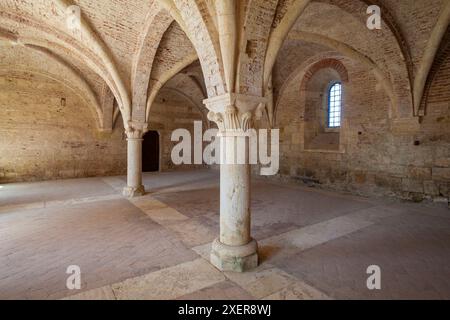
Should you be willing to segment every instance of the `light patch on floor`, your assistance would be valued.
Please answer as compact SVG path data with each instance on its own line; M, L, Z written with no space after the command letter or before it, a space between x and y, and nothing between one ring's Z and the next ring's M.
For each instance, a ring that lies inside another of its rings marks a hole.
M228 272L224 273L227 278L244 289L255 299L273 299L277 300L292 299L297 295L297 299L330 299L327 295L320 291L290 275L278 268L272 266L268 263L264 263L255 270L244 273L234 273ZM193 248L196 252L206 260L209 260L211 243Z
M218 227L216 228L211 224L214 224L207 219L199 218L194 218L186 221L182 223L172 224L168 225L167 228L173 231L181 240L185 245L191 248L203 244L211 242L218 236L219 231Z
M326 295L313 287L299 280L295 280L293 284L291 284L279 291L273 294L262 299L264 300L328 300L331 298Z
M288 256L291 252L292 249L301 251L306 250L340 237L344 236L373 224L372 222L362 219L353 219L347 216L343 216L326 221L320 223L295 230L263 240L259 243L264 259L272 259L281 256Z
M210 264L201 258L190 262L185 263L140 277L126 280L120 283L112 285L113 292L118 299L138 300L145 299L175 299L180 296L188 294L207 287L225 280L223 274L216 269Z
M143 197L134 199L129 199L133 204L140 209L146 214L153 220L159 224L165 226L172 224L172 223L181 221L188 220L188 218L174 209L169 207L165 204L147 195Z
M259 243L260 267L244 274L220 272L209 263L211 243L219 234L219 208L218 171L199 170L194 172L146 174L143 179L149 194L130 200L122 198L121 191L126 181L124 177L97 178L39 183L7 185L0 196L0 250L4 263L0 267L0 297L30 299L145 299L310 299L355 298L450 297L450 271L447 263L450 256L450 215L448 209L418 204L369 199L256 180L252 188L252 234ZM367 265L379 262L383 271L383 290L377 293L369 292L365 285ZM82 264L82 292L67 291L65 267L75 262ZM410 243L415 243L416 250L411 250Z
M83 292L82 293L67 297L61 300L116 300L116 298L113 291L111 286L109 285L104 287L103 287Z
M126 185L125 180L124 182L123 178L115 177L105 177L100 179L108 185L115 190L119 192L122 192L123 189Z

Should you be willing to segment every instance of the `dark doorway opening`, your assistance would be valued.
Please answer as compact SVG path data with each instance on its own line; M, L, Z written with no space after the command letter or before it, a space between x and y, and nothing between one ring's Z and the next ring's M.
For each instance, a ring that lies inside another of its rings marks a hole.
M159 135L157 131L150 131L145 134L143 143L142 158L142 172L155 172L159 171L160 163L160 150Z

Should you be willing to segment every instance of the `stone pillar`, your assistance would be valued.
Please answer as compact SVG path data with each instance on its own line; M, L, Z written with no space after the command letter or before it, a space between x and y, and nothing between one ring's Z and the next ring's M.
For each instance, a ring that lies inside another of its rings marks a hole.
M209 120L214 122L218 125L221 142L220 189L220 237L213 242L211 254L211 263L223 271L229 271L242 272L257 267L258 263L257 243L251 236L251 226L250 189L251 181L250 174L248 129L252 129L253 118L261 114L261 110L264 106L262 98L235 94L227 94L204 101L210 111L208 115Z
M124 196L129 198L141 196L145 194L145 189L142 183L142 145L144 130L139 130L131 127L126 130L128 144L127 155L127 187L124 188L123 193Z

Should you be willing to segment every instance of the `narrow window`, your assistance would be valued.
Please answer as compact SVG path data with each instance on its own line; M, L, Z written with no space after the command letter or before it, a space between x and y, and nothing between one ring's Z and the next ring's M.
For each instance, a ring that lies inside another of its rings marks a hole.
M342 87L341 83L334 83L330 88L328 94L328 128L339 128L341 125L341 117L342 95Z

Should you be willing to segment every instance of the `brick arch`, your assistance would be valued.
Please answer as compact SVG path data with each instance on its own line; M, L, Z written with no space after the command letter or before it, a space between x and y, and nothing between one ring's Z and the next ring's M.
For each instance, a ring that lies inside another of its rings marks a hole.
M80 26L80 36L76 37L75 42L81 45L90 47L94 54L97 55L102 65L108 73L111 78L115 88L118 94L117 101L120 101L119 106L121 112L124 120L124 125L127 126L132 113L131 106L131 98L130 93L126 86L125 82L120 73L111 51L99 34L92 28L90 22L86 16L82 14ZM70 3L65 0L56 0L54 2L57 8L64 14L70 7Z
M348 76L348 72L344 65L338 60L334 59L324 59L319 61L314 64L306 71L301 83L300 88L301 91L306 90L306 86L308 82L314 75L314 74L323 69L329 68L333 69L338 73L340 78L342 82L348 82L349 78Z
M109 50L96 32L92 30L85 17L82 20L82 29L81 33L87 37L85 41L80 40L80 35L74 36L51 25L50 21L44 21L35 16L21 16L16 13L8 11L7 8L2 8L0 18L2 25L0 28L0 38L5 38L10 41L24 45L31 45L37 47L41 47L53 53L59 52L58 55L67 61L75 61L86 67L103 79L110 89L114 94L116 101L118 101L124 124L127 125L131 115L131 108L130 97L123 80L120 75ZM6 20L8 26L12 21L24 29L33 29L33 35L21 35L3 28L3 21ZM55 2L60 13L64 13L68 6L64 1L59 0ZM64 55L60 54L64 51ZM91 44L92 48L88 46Z
M150 78L157 51L164 35L174 20L172 16L156 2L154 2L146 18L144 30L139 41L139 47L134 58L132 70L132 116L134 121L146 121L147 94L150 84Z
M245 20L241 27L241 37L239 47L240 53L238 56L238 68L235 91L241 93L253 95L257 96L264 95L264 68L261 68L264 64L268 47L270 34L272 26L278 6L280 5L278 1L248 1L247 8L245 14Z
M428 99L432 88L434 84L439 72L450 56L450 25L449 25L438 49L436 56L434 60L427 78L424 91L418 111L418 116L421 117L425 116L427 111L426 108L428 103Z
M205 77L205 81L208 97L212 97L221 95L227 92L227 86L226 84L219 41L219 35L211 14L205 1L167 0L158 0L159 4L174 18L188 37L196 51Z
M437 60L439 65L439 55L446 50L442 45L448 40L448 30L450 23L450 2L447 2L443 7L431 34L422 57L420 64L417 70L414 85L414 115L416 116L422 114L421 106L426 89L427 84L434 78L433 66L436 71L435 64Z
M391 8L389 8L388 4L384 4L381 0L360 0L356 1L352 0L312 0L315 2L323 3L335 6L344 11L349 13L365 22L367 18L364 7L374 5L380 7L382 13L381 17L383 24L385 24L397 43L405 64L408 80L411 86L412 86L414 78L414 65L410 48L406 39L404 32L398 23Z
M334 60L339 62L339 59L343 56L341 56L335 52L330 51L328 52L322 52L311 57L304 61L297 67L291 72L279 90L274 103L273 119L274 123L278 123L278 115L280 111L280 105L286 92L290 90L300 91L298 83L302 84L306 74L314 65L318 64L322 61L329 60ZM311 77L310 75L305 83L306 84Z

